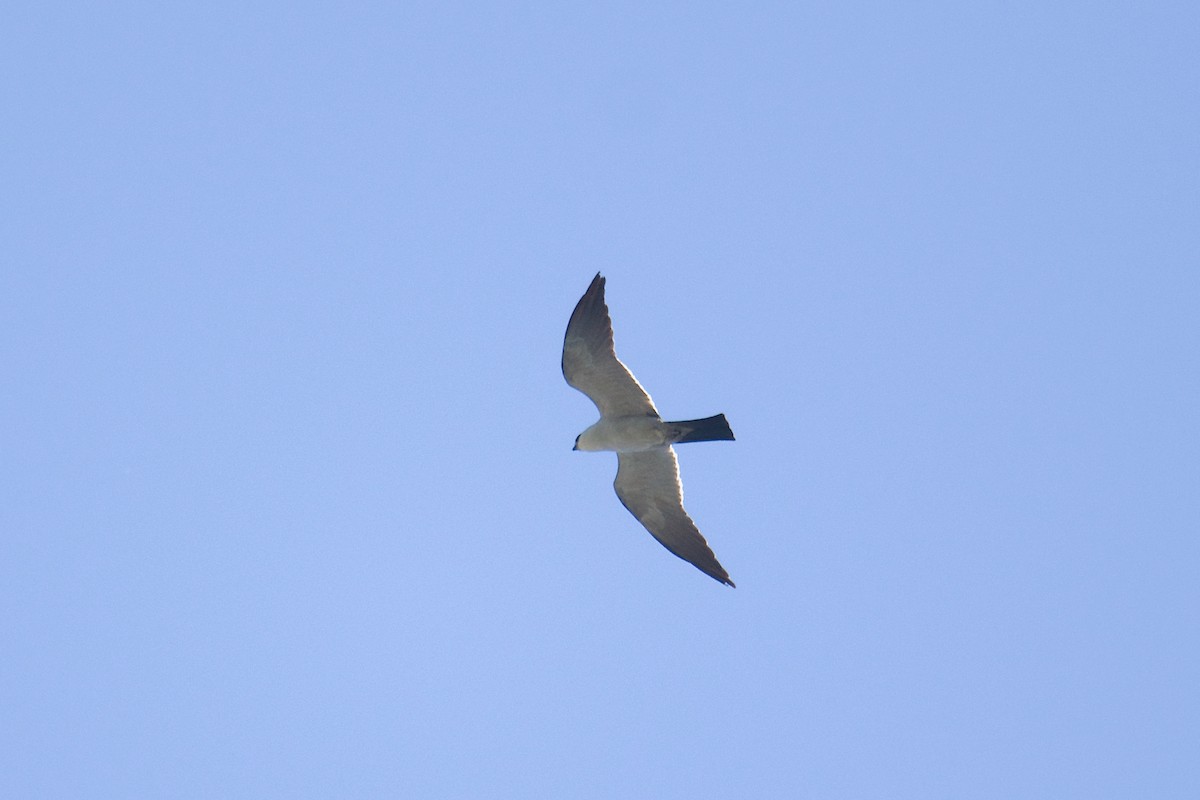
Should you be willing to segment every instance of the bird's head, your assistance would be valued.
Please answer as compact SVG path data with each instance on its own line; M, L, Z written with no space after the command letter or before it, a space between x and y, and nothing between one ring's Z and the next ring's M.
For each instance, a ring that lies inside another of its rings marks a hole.
M601 420L580 433L576 438L573 450L588 452L593 452L613 449L608 444L605 437L606 433L605 421Z

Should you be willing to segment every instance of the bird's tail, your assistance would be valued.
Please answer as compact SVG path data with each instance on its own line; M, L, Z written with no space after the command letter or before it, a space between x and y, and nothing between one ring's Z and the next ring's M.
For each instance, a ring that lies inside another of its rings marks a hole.
M673 422L667 424L677 427L682 435L673 440L676 443L728 440L734 440L734 435L724 415L720 414L702 419Z

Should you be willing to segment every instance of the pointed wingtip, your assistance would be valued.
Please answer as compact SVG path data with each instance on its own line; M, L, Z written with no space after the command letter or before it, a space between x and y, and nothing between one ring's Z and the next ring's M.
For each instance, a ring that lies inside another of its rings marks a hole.
M606 280L598 271L577 305L577 310L581 307L588 305L594 305L598 299L603 302L604 287Z
M700 565L692 564L722 585L727 585L732 588L736 588L735 584L729 576L718 563L715 570L707 569L698 566Z

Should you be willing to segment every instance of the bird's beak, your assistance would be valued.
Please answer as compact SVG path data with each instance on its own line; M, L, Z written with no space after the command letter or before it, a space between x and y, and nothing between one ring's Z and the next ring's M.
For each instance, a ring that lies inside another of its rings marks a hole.
M572 447L572 451L577 451L578 449L577 443Z

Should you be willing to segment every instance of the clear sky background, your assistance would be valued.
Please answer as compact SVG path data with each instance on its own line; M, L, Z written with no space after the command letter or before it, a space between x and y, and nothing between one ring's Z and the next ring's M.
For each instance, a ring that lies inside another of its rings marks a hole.
M36 4L4 11L0 68L4 101L0 297L0 795L7 797L1200 798L1200 87L1200 11L1195 3L356 3ZM659 547L613 496L614 456L570 451L596 411L559 373L562 335L571 309L597 270L606 275L618 351L671 419L726 413L739 440L679 448L688 507L739 588L725 588Z

